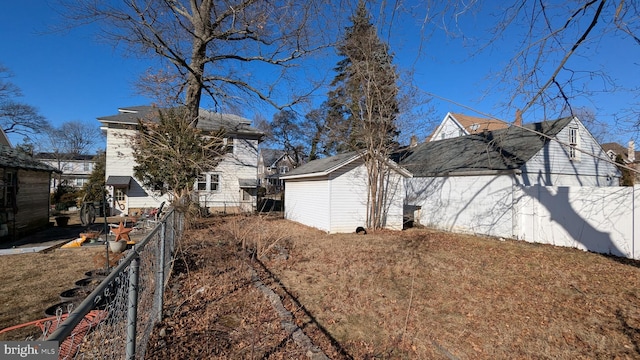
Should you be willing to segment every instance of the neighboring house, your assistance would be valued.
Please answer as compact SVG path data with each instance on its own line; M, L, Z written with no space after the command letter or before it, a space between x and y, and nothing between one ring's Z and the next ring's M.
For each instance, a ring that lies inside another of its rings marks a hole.
M604 151L576 116L486 132L420 144L403 154L400 164L414 175L407 179L405 204L416 220L423 224L451 230L470 231L489 235L517 237L513 232L517 214L513 214L513 204L518 201L517 189L551 186L618 186L620 174L615 165L608 161Z
M49 186L52 173L57 172L55 168L36 160L25 153L4 145L0 145L0 237L12 236L12 238L49 226L49 206L50 199Z
M616 160L619 155L623 164L633 169L640 170L640 152L635 151L635 144L633 140L630 140L626 148L618 143L608 143L602 144L602 148L605 150L607 155L612 161L616 161ZM640 183L640 175L637 171L633 175L633 179L635 184Z
M11 148L13 147L5 132L0 127L0 145L2 145L7 146Z
M367 171L361 155L355 152L351 152L326 158L315 160L301 166L279 177L285 181L285 197L284 206L285 218L331 233L346 233L355 232L358 226L366 227L368 188L367 184L368 180ZM384 227L388 229L401 230L403 225L404 178L412 176L409 172L399 167L393 162L389 160L389 168L387 202L384 207L385 216Z
M51 193L55 192L56 188L61 184L77 188L81 188L87 183L95 165L97 155L69 154L61 154L42 152L34 155L34 158L60 171L59 176L53 176L51 181L50 188Z
M491 131L506 128L510 125L500 120L475 117L462 114L449 112L432 134L427 137L427 142L447 139L462 136L481 133L485 131Z
M201 206L217 212L254 211L256 206L258 145L263 136L262 132L251 126L251 121L235 115L215 113L201 109L198 128L206 132L224 129L227 152L214 171L200 175L194 185L195 194L198 198ZM147 106L137 106L118 109L119 114L98 118L107 137L106 160L106 183L110 197L109 201L113 214L133 214L148 208L158 207L163 201L170 201L168 195L158 190L145 188L141 182L134 177L134 161L130 138L137 133L138 119L157 120L158 108Z
M270 149L260 149L258 161L258 178L259 186L265 188L266 194L273 194L281 192L283 189L283 182L279 177L286 174L297 166L295 161L286 151Z

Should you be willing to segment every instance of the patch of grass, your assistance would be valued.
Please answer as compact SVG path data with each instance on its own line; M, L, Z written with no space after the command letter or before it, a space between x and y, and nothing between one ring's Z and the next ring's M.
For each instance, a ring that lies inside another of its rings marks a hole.
M74 282L85 277L84 272L105 266L96 264L94 258L104 251L104 247L82 247L70 249L58 249L45 253L30 253L0 256L0 282L1 286L0 295L0 329L40 319L45 318L44 312L48 307L61 302L60 293L68 289L75 287ZM18 330L11 331L0 335L0 340L4 341L15 340L23 340L29 335L40 336L39 331L34 325Z

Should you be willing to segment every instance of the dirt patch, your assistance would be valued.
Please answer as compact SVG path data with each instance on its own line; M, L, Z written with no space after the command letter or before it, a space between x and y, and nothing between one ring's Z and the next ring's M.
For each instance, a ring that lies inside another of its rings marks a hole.
M297 359L306 357L283 328L274 309L251 282L251 267L257 272L262 282L276 292L300 329L331 359L409 358L450 359L543 358L568 359L591 358L640 358L640 270L636 261L623 260L566 248L451 234L423 229L398 232L330 235L284 220L249 217L226 217L205 220L182 241L179 261L166 301L166 317L155 333L148 355L150 359L182 358L187 351L213 358L235 359L242 358Z

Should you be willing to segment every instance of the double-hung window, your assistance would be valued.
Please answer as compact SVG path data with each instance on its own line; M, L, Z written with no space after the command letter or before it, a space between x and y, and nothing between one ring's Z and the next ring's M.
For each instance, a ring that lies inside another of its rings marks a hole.
M220 178L219 174L200 174L197 179L196 184L196 189L199 191L208 191L215 192L219 191L220 187Z
M576 127L570 127L569 130L569 137L568 141L569 147L569 156L570 160L579 160L579 158L580 152L578 151L579 143L579 137L578 128Z

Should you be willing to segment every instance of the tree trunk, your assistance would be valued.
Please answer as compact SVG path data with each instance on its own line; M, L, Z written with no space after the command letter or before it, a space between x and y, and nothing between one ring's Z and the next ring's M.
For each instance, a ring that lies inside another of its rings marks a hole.
M198 122L199 110L203 87L203 81L207 54L206 51L208 41L211 31L211 21L209 17L211 13L212 0L203 0L199 7L196 2L192 2L192 22L194 27L191 60L189 66L189 72L187 80L187 85L185 103L189 120L193 122L193 126L196 127Z

